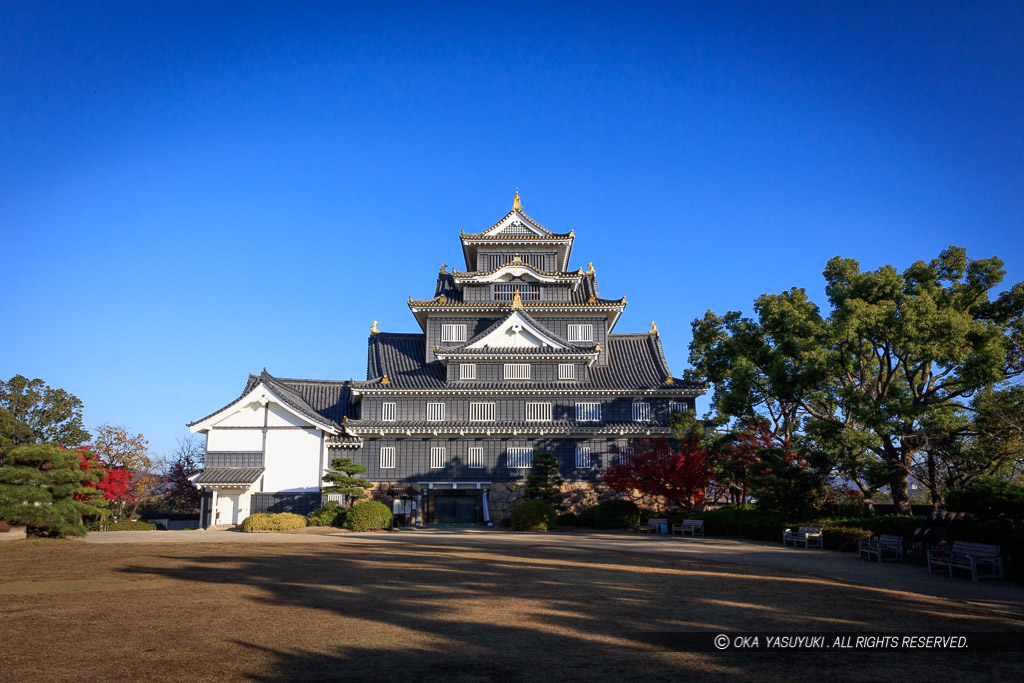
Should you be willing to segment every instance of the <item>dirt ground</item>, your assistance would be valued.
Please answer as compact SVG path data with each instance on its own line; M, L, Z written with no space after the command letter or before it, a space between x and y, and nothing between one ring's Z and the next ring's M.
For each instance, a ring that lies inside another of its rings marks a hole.
M703 631L903 631L926 632L1012 631L1024 633L1023 619L946 599L923 597L775 569L580 548L512 546L492 548L453 543L336 545L314 544L87 544L71 541L28 540L0 545L0 677L3 681L148 679L153 680L281 680L331 678L354 680L636 680L855 680L933 680L937 671L957 680L1020 680L1024 653L807 653L675 652L652 646L650 632Z

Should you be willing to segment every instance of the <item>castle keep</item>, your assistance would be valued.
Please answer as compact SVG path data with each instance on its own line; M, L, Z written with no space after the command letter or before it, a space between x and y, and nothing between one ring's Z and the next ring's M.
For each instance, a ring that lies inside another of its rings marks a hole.
M194 479L203 492L203 524L234 524L255 511L310 511L322 504L321 478L333 457L346 455L367 468L366 478L375 483L374 497L389 502L407 523L482 523L505 516L521 498L521 487L531 470L535 452L555 454L572 502L592 502L601 471L616 458L629 456L631 438L666 435L671 412L692 410L703 389L671 376L656 326L638 334L613 334L627 299L601 298L594 266L569 270L575 233L552 233L525 214L517 192L511 211L485 231L460 234L465 270L442 266L431 297L407 301L420 332L393 333L370 328L365 381L286 380L266 373L251 375L239 399L188 427L207 436L206 469Z

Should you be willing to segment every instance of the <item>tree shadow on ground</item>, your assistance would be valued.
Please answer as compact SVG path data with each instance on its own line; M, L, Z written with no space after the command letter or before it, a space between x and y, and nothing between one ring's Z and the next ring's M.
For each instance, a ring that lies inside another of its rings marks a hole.
M844 679L878 680L892 674L886 660L865 664L864 653L769 654L668 652L651 646L651 631L900 631L934 632L1022 630L1022 620L968 608L960 604L774 570L583 548L503 546L499 548L446 543L317 546L273 545L219 547L215 553L184 557L166 553L160 566L137 565L120 570L134 575L155 575L181 582L183 588L213 597L223 593L215 609L235 609L240 617L207 623L199 612L194 628L241 653L233 674L266 681L313 677L409 680L432 676L459 680L704 679L721 677L819 679L826 670L841 671ZM988 677L1022 664L1020 654L994 662L977 655L959 655ZM935 667L935 653L899 653L903 666Z

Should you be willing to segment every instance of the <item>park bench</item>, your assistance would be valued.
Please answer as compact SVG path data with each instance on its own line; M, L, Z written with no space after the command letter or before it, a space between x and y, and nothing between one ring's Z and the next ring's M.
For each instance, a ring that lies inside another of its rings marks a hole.
M881 535L876 537L859 541L858 545L859 555L862 559L871 560L873 555L879 562L892 561L903 562L903 536Z
M974 582L982 578L1003 578L1002 560L999 546L994 545L961 541L954 541L951 550L928 549L928 564L929 572L933 574L933 567L946 567L951 578L955 569L961 569L970 570Z
M685 519L680 523L673 524L672 529L672 535L678 534L684 536L688 534L694 537L698 535L704 536L704 520Z
M800 526L796 532L789 528L784 529L783 540L784 546L791 545L796 548L800 542L804 545L805 549L812 547L823 548L823 540L822 529L817 527L806 527Z
M646 522L639 525L638 531L641 532L660 534L663 525L667 526L668 518L649 518Z

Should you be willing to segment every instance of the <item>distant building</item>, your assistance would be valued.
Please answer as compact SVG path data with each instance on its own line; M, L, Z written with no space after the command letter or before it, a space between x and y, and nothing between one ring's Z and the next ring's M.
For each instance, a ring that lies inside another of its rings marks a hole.
M612 334L627 300L600 297L594 266L568 270L575 235L549 232L523 212L517 192L512 210L486 231L460 234L466 271L440 269L432 298L408 300L420 333L389 333L370 328L366 381L335 381L277 378L264 371L249 378L240 398L188 427L206 435L206 470L193 479L203 492L203 524L236 524L253 512L290 510L305 514L322 504L322 476L334 456L346 455L367 468L366 478L375 483L374 496L421 523L477 523L506 516L519 499L536 452L551 452L557 457L572 503L592 503L600 473L614 458L629 455L631 438L670 434L668 420L672 411L691 411L704 389L671 375L656 326L640 334Z

